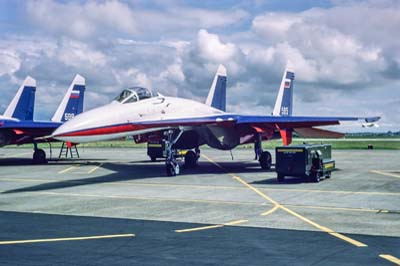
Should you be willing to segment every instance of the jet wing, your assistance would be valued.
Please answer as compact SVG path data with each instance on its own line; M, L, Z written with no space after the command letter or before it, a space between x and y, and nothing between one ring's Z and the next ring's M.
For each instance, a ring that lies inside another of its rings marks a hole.
M51 134L55 129L61 125L62 124L58 122L40 121L20 121L4 120L0 120L0 130L9 130L13 131L18 135L27 134L25 135L30 135L34 137L42 135Z
M149 121L138 123L134 123L133 126L140 126L144 128L154 128L193 127L207 125L213 125L221 127L229 127L233 130L239 130L243 133L248 134L254 133L254 130L260 133L267 133L270 135L279 130L283 143L286 145L290 144L292 140L292 131L302 132L299 134L306 136L318 136L341 137L344 135L337 132L332 132L316 129L314 127L319 126L338 125L342 121L353 121L364 120L365 122L372 123L378 121L381 117L319 117L297 116L253 116L245 115L223 114L203 117L171 119L154 121Z
M335 125L340 124L340 121L354 121L363 120L371 122L377 122L381 117L319 117L297 116L254 116L246 115L224 114L222 115L217 115L200 117L168 119L164 120L147 121L134 123L136 125L141 125L147 127L168 127L191 126L197 126L210 124L223 125L241 125L245 124L253 126L272 128L283 128L287 129L312 127L317 126Z

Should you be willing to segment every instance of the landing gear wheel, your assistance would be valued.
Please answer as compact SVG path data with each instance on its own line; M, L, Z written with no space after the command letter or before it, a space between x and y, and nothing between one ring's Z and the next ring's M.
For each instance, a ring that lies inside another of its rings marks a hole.
M185 157L185 161L184 159L185 165L183 165L187 168L194 168L198 165L197 164L198 157L194 151L190 150L186 153Z
M259 161L261 168L265 170L269 170L271 168L272 162L272 157L270 153L271 152L265 151L263 152L262 152L260 156Z
M45 151L41 149L38 149L34 151L33 158L33 163L36 164L46 164L47 162L46 155Z
M179 174L180 170L179 164L176 162L167 162L166 165L166 172L167 176L177 176L175 175Z
M281 174L278 174L277 177L277 181L279 182L283 182L285 178L285 176Z

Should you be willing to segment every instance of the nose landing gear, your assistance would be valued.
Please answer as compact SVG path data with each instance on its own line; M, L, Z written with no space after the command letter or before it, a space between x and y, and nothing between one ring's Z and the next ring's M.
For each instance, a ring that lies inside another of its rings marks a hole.
M167 176L175 176L180 173L180 168L179 164L176 159L177 151L173 146L178 140L183 133L182 129L174 139L174 132L173 130L169 130L164 133L166 138L165 139L165 152L166 158L165 162L166 168L166 172Z

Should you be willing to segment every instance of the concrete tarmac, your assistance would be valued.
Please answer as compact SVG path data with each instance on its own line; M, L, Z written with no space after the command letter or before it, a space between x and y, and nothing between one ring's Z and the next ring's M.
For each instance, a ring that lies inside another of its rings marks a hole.
M338 170L332 173L332 178L316 183L308 183L295 177L278 184L275 172L261 170L250 149L233 150L234 162L229 152L204 149L197 169L182 169L181 176L165 177L164 162L149 162L144 149L80 149L81 158L77 160L50 161L48 165L34 165L30 163L31 151L23 149L0 149L0 265L189 265L400 265L400 152L373 150L332 151Z

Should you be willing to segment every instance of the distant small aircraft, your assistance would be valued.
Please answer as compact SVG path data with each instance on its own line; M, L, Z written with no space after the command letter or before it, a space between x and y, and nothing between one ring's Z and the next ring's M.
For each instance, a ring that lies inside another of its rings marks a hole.
M218 68L205 104L187 99L163 96L148 89L140 87L127 88L109 104L83 113L58 128L52 135L55 139L77 143L113 139L128 136L139 136L141 140L146 141L151 134L157 133L163 137L165 143L166 165L166 173L170 176L179 174L179 165L176 159L177 149L189 149L185 156L185 166L192 167L196 165L200 154L199 146L206 144L213 148L224 150L230 150L241 144L254 143L256 155L263 169L269 169L271 165L271 154L267 151L262 151L261 141L281 137L285 146L292 142L292 133L295 131L304 136L320 136L339 137L343 134L320 129L313 127L339 124L339 121L353 121L364 119L369 123L377 122L380 117L328 117L292 116L292 107L294 71L287 67L284 72L277 99L272 115L243 115L225 112L226 78L226 69L222 65ZM253 95L255 99L258 95Z
M36 85L36 81L31 77L27 77L0 119L0 147L7 145L14 144L18 145L28 143L34 143L33 162L38 164L47 162L45 151L37 148L37 143L41 141L37 138L51 134L57 128L65 122L71 119L83 111L83 107L85 86L85 80L81 75L76 75L73 81L54 115L50 121L34 121L33 119ZM50 139L45 141L52 141Z

